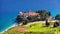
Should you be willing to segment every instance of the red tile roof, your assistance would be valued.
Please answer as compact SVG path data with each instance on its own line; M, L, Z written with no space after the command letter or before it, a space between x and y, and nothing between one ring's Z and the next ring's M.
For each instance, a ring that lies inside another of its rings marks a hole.
M23 13L25 12L19 12L19 14L26 16L35 16L39 15L39 13L33 12L29 12Z

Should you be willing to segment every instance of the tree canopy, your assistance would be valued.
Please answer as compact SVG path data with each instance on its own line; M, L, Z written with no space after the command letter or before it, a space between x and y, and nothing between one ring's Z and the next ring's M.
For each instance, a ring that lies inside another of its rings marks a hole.
M29 16L26 18L25 19L24 15L18 15L16 19L17 23L24 22L24 24L28 22L38 21L43 20L47 20L45 19L51 16L51 13L45 10L39 10L35 12L40 14L36 16Z
M60 14L57 14L55 17L55 19L60 20Z

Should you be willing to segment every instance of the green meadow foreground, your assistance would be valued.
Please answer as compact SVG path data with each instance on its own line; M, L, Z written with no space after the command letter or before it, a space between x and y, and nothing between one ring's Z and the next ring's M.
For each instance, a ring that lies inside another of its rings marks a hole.
M44 26L44 23L36 22L32 24L27 23L29 24L27 24L22 26L16 26L3 33L4 34L60 34L60 27L53 28L47 27Z

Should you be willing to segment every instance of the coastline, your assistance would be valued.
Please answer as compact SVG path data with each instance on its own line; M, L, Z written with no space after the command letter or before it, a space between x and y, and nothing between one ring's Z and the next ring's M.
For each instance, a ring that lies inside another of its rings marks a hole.
M6 29L4 31L0 32L2 34L3 33L16 26L14 23L13 25L12 25Z
M0 33L1 34L3 33L16 26L16 23L13 24L1 32ZM13 20L15 18L17 17L15 17L10 20Z

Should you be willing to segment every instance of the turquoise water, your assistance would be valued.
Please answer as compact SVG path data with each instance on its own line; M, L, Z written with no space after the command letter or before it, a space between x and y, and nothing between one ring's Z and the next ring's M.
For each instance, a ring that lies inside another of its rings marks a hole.
M7 29L8 28L13 25L15 22L14 21L15 21L15 18L18 15L15 13L15 15L9 15L9 14L5 14L5 16L4 15L3 16L2 15L0 20L0 32L1 32ZM6 16L7 15L7 16Z
M13 21L12 21L6 20L8 21L4 21L0 23L0 32L1 32L8 28L12 25L13 25Z

